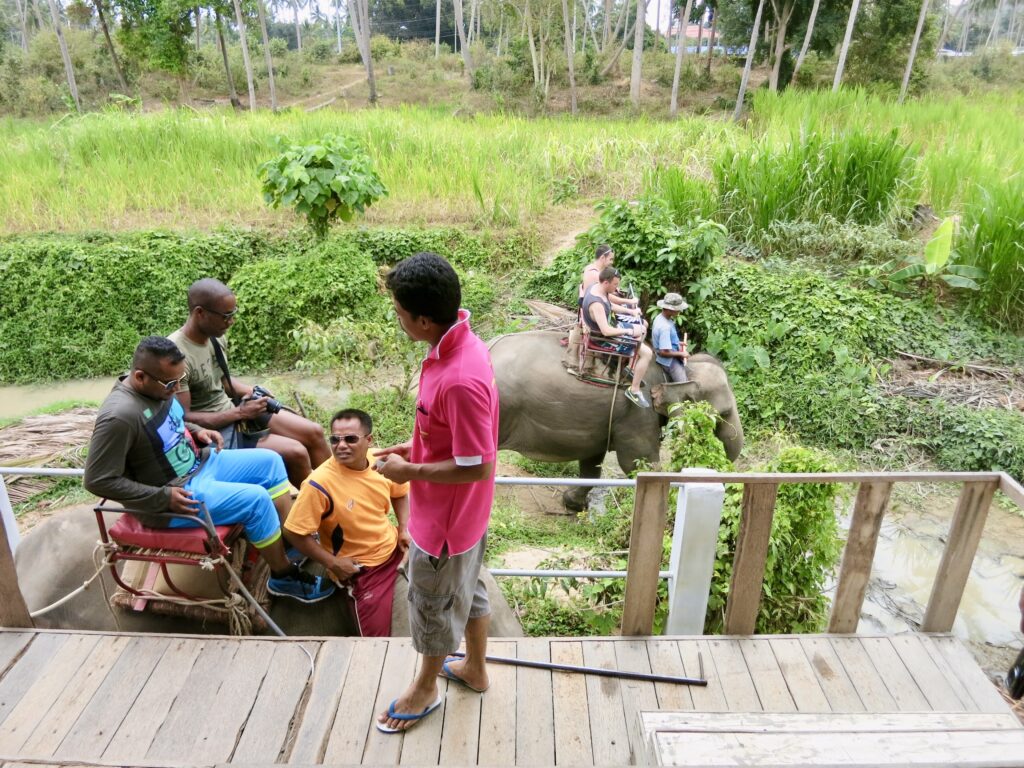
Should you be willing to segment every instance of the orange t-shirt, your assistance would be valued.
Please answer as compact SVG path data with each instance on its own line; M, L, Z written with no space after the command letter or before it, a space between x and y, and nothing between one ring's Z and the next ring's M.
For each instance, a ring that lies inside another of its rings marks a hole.
M390 557L396 546L397 530L387 516L393 499L407 496L409 485L394 483L373 469L373 456L368 456L370 463L366 470L355 471L340 464L332 457L315 469L303 483L284 526L287 530L300 535L310 535L319 532L321 546L337 556L350 557L367 567L378 566Z

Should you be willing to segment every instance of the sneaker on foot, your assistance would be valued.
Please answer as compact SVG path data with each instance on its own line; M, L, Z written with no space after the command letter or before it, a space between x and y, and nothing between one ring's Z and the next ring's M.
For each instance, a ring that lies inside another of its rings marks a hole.
M329 597L335 592L335 586L330 580L301 571L296 568L294 572L285 576L270 578L268 582L268 592L273 595L281 597L288 597L307 604L316 603Z
M631 390L627 389L623 391L626 398L639 407L644 408L651 408L650 404L645 397L642 392L637 392L635 393Z

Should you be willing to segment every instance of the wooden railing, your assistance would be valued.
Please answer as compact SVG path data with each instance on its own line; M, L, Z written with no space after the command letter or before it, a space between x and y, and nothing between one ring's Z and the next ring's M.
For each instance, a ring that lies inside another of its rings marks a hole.
M622 628L623 635L648 635L652 633L670 484L719 483L740 483L744 486L740 521L725 617L725 634L752 635L760 605L765 566L778 486L783 483L855 483L859 485L827 630L832 633L853 633L858 625L879 534L893 485L898 482L956 483L963 485L921 626L921 632L951 631L993 497L997 489L1024 510L1024 487L1003 472L864 472L817 474L706 473L680 474L651 472L638 474L629 557Z

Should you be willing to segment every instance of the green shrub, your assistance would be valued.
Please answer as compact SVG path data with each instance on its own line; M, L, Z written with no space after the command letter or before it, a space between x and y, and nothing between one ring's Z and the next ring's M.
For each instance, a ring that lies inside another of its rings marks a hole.
M818 259L831 265L867 262L874 264L889 262L906 262L921 250L921 243L901 239L893 235L889 227L882 225L862 225L847 221L840 221L827 213L816 221L805 220L789 221L773 221L759 237L760 248L767 255L776 255L791 259L808 258Z
M316 235L323 237L332 223L337 219L348 221L388 193L381 181L368 154L355 140L344 136L326 135L317 143L303 146L292 144L279 137L276 143L281 154L259 166L258 173L262 186L264 201L274 208L294 205L297 213L304 215Z
M831 579L841 551L835 507L838 485L823 483L786 483L779 486L769 542L762 596L754 632L763 634L820 632L824 630L830 603L825 587ZM730 485L727 490L704 632L722 633L741 513L742 486ZM792 473L815 472L824 473L837 471L838 467L825 455L806 448L792 447L780 451L778 457L758 471Z
M259 236L231 231L192 235L156 231L114 236L100 234L79 236L48 235L0 238L0 381L7 383L105 375L128 369L131 354L142 335L170 333L187 319L186 294L190 282L202 277L215 277L226 282L241 263L256 259L275 246L263 243Z
M387 58L397 58L401 56L401 47L399 42L390 38L385 35L380 34L378 35L373 35L370 40L370 51L372 57L376 62Z
M385 301L377 286L377 270L368 255L349 245L328 240L300 252L243 264L233 276L229 284L236 294L241 312L232 333L232 356L238 368L253 368L278 365L286 366L299 357L299 350L291 333L306 321L326 322L342 318L363 319Z
M374 423L373 433L375 445L380 449L404 442L411 437L415 414L415 397L398 395L393 389L383 388L368 393L352 394L347 400L344 407L361 409L370 415Z
M308 61L315 63L327 63L331 58L334 52L334 46L330 41L324 40L314 40L311 44L307 44L303 51L303 53Z

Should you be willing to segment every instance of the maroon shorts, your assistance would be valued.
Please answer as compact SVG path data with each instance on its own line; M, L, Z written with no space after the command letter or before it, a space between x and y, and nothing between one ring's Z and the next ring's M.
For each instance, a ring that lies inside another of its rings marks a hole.
M403 551L397 544L390 558L378 566L364 568L352 580L348 593L354 602L355 614L361 637L388 637L391 633L392 608L394 589L398 568L403 558Z

